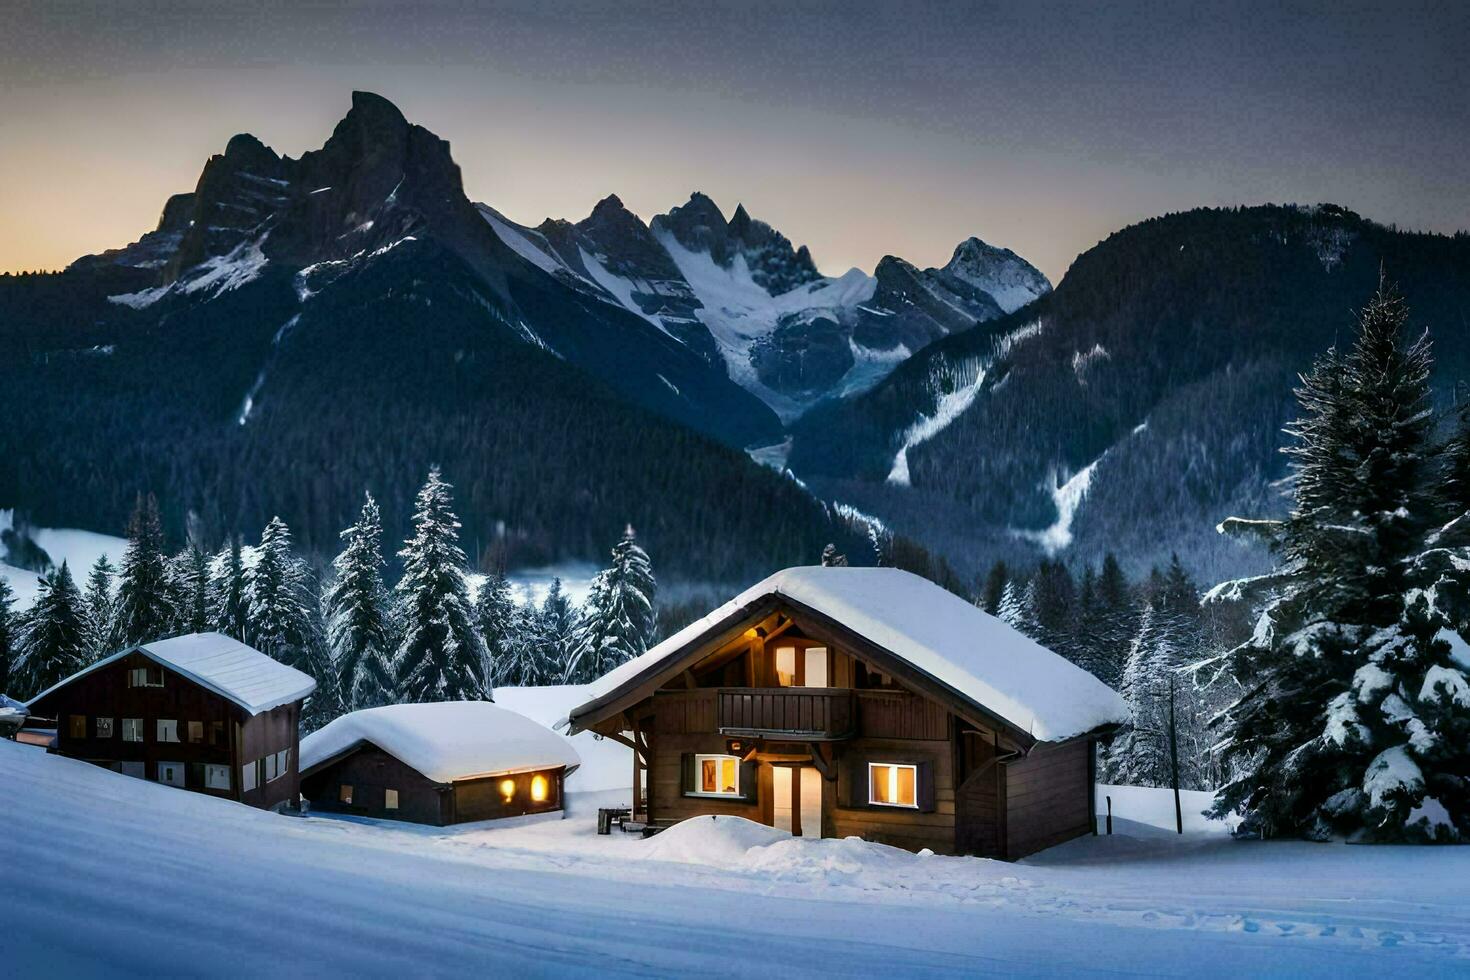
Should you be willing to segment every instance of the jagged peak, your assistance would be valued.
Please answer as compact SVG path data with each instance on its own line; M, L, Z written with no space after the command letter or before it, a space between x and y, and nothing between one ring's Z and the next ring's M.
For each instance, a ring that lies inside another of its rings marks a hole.
M404 127L408 125L406 118L396 105L385 97L371 92L356 90L352 92L352 107L347 117L358 116L374 122L383 122Z

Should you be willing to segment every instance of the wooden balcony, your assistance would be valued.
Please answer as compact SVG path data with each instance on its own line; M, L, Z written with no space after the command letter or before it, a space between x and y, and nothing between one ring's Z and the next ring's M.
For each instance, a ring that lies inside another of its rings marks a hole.
M857 722L853 690L840 688L719 688L717 694L717 715L719 732L726 735L757 737L786 738L805 741L830 741L848 738L856 734Z

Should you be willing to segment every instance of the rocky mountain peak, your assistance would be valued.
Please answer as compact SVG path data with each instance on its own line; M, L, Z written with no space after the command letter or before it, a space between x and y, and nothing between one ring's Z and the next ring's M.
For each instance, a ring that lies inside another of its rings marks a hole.
M950 260L940 271L990 295L1005 312L1009 313L1052 290L1050 282L1041 272L1010 249L992 246L976 237L970 237L957 246Z

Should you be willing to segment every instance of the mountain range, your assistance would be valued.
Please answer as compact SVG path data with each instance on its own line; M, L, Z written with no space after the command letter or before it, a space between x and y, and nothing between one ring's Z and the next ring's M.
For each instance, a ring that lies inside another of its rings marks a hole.
M1091 563L1114 551L1135 573L1177 551L1204 580L1261 567L1266 555L1213 533L1227 514L1280 512L1282 426L1291 418L1293 378L1325 347L1344 338L1382 272L1397 282L1435 342L1442 407L1470 374L1470 237L1404 233L1331 205L1203 209L1155 218L1119 231L1080 256L1056 288L1016 253L969 238L937 269L886 256L872 270L824 276L810 252L738 205L730 216L701 192L646 222L609 194L583 220L522 225L466 195L449 146L378 95L358 93L323 147L291 159L242 134L206 163L194 190L168 199L156 227L123 248L79 259L60 274L0 276L0 506L21 508L34 524L119 532L137 492L158 493L172 533L252 534L279 512L307 548L328 554L367 490L380 497L390 536L403 535L413 492L433 462L455 483L469 551L478 564L597 560L630 520L670 580L730 583L816 557L829 540L865 562L875 534L898 535L903 555L932 552L967 582L998 557L1023 566L1049 556Z

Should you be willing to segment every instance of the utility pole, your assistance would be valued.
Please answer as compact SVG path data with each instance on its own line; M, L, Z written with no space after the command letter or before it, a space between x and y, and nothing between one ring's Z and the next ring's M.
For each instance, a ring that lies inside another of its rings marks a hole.
M1173 788L1176 819L1176 832L1182 836L1182 808L1181 804L1177 736L1175 684L1177 679L1171 672L1169 691L1169 742L1172 788Z

